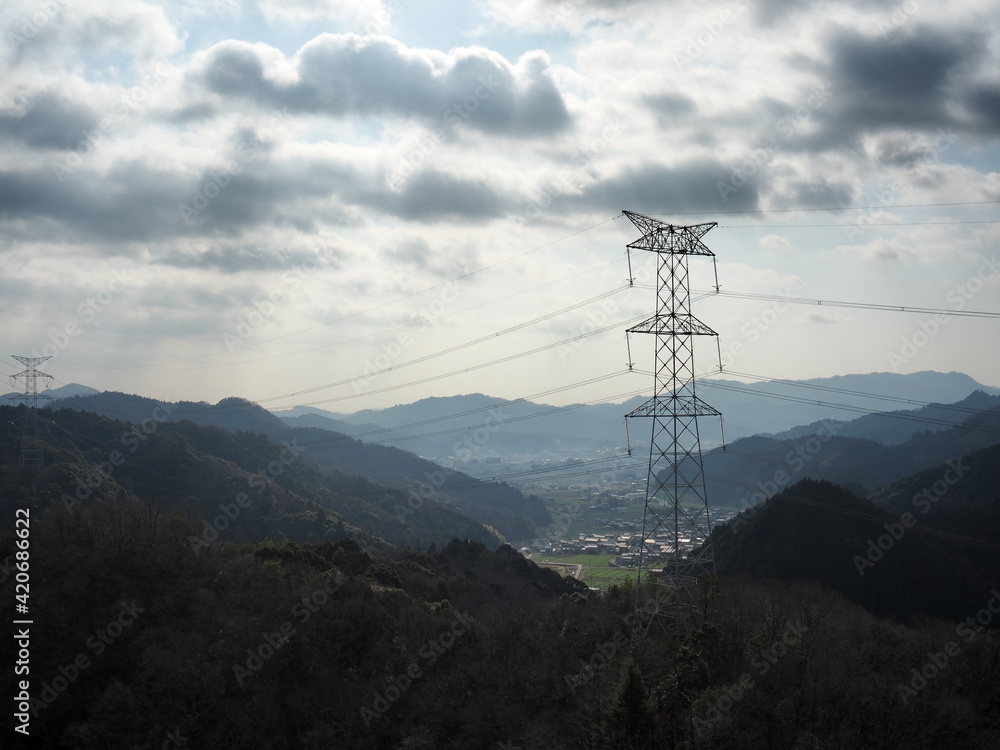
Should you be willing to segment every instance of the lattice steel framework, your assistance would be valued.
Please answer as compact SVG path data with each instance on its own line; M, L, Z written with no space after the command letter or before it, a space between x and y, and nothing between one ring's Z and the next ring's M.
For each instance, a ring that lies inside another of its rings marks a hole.
M695 390L694 336L718 336L691 313L688 261L690 256L711 256L715 271L715 255L700 240L717 222L685 226L672 225L626 210L623 212L642 233L642 237L626 246L630 250L646 250L658 253L657 311L653 316L627 331L655 336L654 392L652 398L626 415L626 419L645 417L652 419L651 441L637 587L636 606L650 615L668 613L674 608L662 605L679 602L701 574L714 572L714 560L708 540L711 529L708 500L705 487L698 418L708 416L721 417L721 413L697 397Z
M18 379L23 379L25 384L25 393L18 396L25 406L22 429L22 434L19 458L19 466L45 466L40 431L40 421L37 410L39 399L49 399L49 397L38 393L38 381L40 377L46 386L53 380L52 376L36 370L39 365L51 357L26 357L11 355L26 367L25 371L10 376L11 384L15 386Z

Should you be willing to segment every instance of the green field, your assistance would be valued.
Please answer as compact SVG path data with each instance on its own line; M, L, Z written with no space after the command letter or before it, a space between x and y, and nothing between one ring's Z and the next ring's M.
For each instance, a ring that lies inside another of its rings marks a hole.
M609 554L598 555L588 554L578 555L549 555L533 558L533 562L540 563L548 562L560 564L576 564L583 565L585 569L582 580L588 585L597 588L605 589L630 577L634 577L636 572L630 569L611 567L607 563L616 556Z

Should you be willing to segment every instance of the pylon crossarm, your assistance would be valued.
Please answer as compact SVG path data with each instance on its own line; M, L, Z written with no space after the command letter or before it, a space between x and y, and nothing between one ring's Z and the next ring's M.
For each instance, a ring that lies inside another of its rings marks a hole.
M625 333L647 333L673 335L701 335L718 336L716 332L704 324L692 315L688 314L673 315L669 314L658 314L628 329Z
M625 418L650 417L667 418L678 417L721 416L721 412L694 395L681 398L675 398L668 396L655 396L627 414ZM681 425L681 431L686 429Z

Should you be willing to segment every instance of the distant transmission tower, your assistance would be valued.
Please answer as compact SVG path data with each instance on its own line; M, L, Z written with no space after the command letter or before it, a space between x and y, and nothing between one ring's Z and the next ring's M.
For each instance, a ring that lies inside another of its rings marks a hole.
M40 431L40 420L38 416L37 409L39 399L49 399L48 396L40 395L38 391L38 379L42 378L46 386L53 380L52 376L38 371L36 367L51 357L25 357L12 355L14 359L26 366L25 370L10 377L12 385L16 385L17 379L22 378L25 383L25 392L17 398L23 401L25 407L19 461L19 466L44 466L44 461Z
M688 260L691 255L712 257L717 289L718 278L714 254L700 240L717 222L685 226L671 225L633 212L623 212L642 233L642 237L626 246L631 250L646 250L658 253L657 311L652 317L629 329L627 333L647 333L655 336L655 377L653 397L626 415L626 419L641 417L652 418L651 440L635 606L649 618L678 619L678 608L693 594L698 575L714 572L714 559L708 540L711 529L697 417L722 415L695 395L693 336L718 336L691 313Z

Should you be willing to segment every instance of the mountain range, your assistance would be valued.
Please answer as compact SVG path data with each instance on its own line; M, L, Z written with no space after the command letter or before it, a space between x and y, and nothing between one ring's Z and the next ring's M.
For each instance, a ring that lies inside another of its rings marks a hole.
M717 575L698 581L696 607L668 608L670 619L651 618L631 577L600 595L525 558L503 540L532 532L548 518L539 501L499 482L483 482L389 445L374 445L313 425L292 426L245 399L170 404L116 392L59 399L41 414L45 467L18 467L17 430L0 431L0 514L30 519L31 694L32 740L56 748L196 746L309 748L632 747L772 747L993 747L998 734L996 665L1000 663L995 614L1000 606L1000 410L996 395L977 390L953 402L837 422L828 419L735 441L705 455L710 493L732 486L761 493L760 502L712 531ZM0 585L8 602L16 601L13 572L26 538L12 529L0 537ZM513 424L481 398L478 416L485 452ZM0 406L0 420L16 422L23 406ZM0 678L0 690L17 696L12 670ZM15 663L15 639L7 638L0 654Z
M466 515L466 521L475 520L491 530L477 532L472 538L502 537L516 544L533 539L537 526L544 526L551 520L541 500L502 482L485 482L395 447L365 443L343 434L315 428L290 426L256 404L236 397L224 399L213 405L202 402L165 403L140 396L111 392L61 399L53 405L55 415L62 409L91 413L139 426L140 430L156 429L161 425L190 423L218 428L236 434L263 435L280 445L287 443L299 446L311 461L325 469L361 477L390 489L406 492L393 504L402 503L394 512L402 525L419 509L424 517L423 505L428 498L458 509Z
M626 449L625 414L648 400L641 395L619 404L602 403L555 406L524 401L507 401L480 394L425 399L409 404L344 414L307 406L274 412L290 425L311 426L342 432L367 441L393 443L419 454L443 460L456 458L465 441L483 427L492 410L502 416L503 426L477 453L507 459L533 454L539 457L590 457ZM1000 391L959 373L924 372L911 374L877 373L807 380L748 383L710 378L697 381L697 395L722 412L727 441L762 433L779 433L822 420L843 420L845 416L883 411L903 405L915 407L959 402L976 392L989 396L1000 395ZM898 443L919 430L941 429L945 426L928 421L921 423L897 419L886 432ZM707 418L699 422L704 449L722 443L719 421ZM640 454L649 450L645 427L641 421L630 430L631 448ZM880 439L873 427L861 429L873 439ZM986 398L968 405L987 404Z

